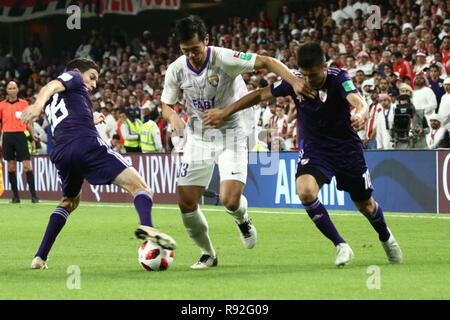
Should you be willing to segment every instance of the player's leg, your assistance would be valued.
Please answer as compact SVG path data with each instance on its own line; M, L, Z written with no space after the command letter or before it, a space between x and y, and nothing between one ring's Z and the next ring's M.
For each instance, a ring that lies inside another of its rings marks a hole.
M224 205L226 212L233 217L238 228L243 245L249 249L253 248L256 244L257 240L257 232L248 215L248 203L246 197L242 194L245 184L240 181L234 180L225 180L220 182L220 200Z
M302 167L297 172L297 178L296 182L298 195L303 205L309 216L321 233L326 237L331 240L336 247L337 252L335 262L337 266L347 265L354 256L352 249L350 247L340 235L331 220L325 207L318 198L318 193L322 185L330 180L319 170L313 167Z
M209 184L212 176L215 164L212 154L212 150L214 150L214 144L204 141L200 138L188 134L184 148L184 152L182 162L177 173L178 202L181 212L182 221L189 236L201 251L201 256L198 262L191 266L192 269L202 269L216 266L218 262L216 253L209 235L209 227L207 221L200 208L199 203L205 189Z
M69 153L66 157L62 157L55 165L58 170L58 174L61 181L61 188L63 193L63 197L59 204L54 210L50 216L48 224L39 248L32 262L31 267L33 269L47 269L46 263L50 250L54 243L58 235L64 226L71 212L72 212L77 208L80 201L81 194L81 190L84 179L82 175L77 170L72 167Z
M64 226L69 216L78 206L80 201L81 191L74 197L70 197L64 196L49 218L49 222L46 229L45 233L40 246L32 262L31 267L33 269L48 269L46 262L48 258L48 255L58 235ZM81 185L79 185L79 186L81 190Z
M248 203L243 193L247 177L247 167L248 156L246 139L233 139L232 135L226 143L224 150L218 156L218 164L220 176L220 199L224 206L227 213L231 215L234 219L240 234L241 241L246 248L251 249L256 245L257 239L257 232L248 215Z
M76 140L71 146L73 153L74 164L89 183L95 185L114 184L128 191L134 198L134 205L138 213L141 225L135 232L137 237L150 240L167 249L174 249L177 243L168 235L154 228L152 224L151 214L153 202L153 193L139 174L122 155L112 150L111 147L98 137L82 139Z
M168 235L153 227L151 216L151 214L153 203L153 193L141 176L133 167L126 167L112 182L112 183L128 191L134 197L134 205L139 217L141 226L135 231L137 238L150 240L167 249L175 249L176 243L174 239Z
M387 255L389 262L393 264L402 263L403 259L402 252L392 233L388 227L384 217L383 211L381 205L376 202L371 195L373 190L372 186L369 184L364 184L365 187L362 186L358 189L349 193L356 207L367 219L379 236L379 239Z
M202 269L210 267L217 266L218 259L209 235L209 227L207 221L198 205L205 189L205 186L185 185L178 185L178 194L179 198L178 202L181 212L182 220L188 235L201 251L201 256L198 262L191 266L192 269Z

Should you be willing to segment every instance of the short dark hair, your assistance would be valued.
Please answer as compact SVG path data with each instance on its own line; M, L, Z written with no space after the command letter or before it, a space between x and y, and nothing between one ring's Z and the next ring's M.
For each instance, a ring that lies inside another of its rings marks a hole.
M440 73L441 73L441 69L436 63L432 63L434 64L430 65L429 69L434 68L438 70L439 72Z
M297 63L300 68L309 68L313 67L322 66L325 61L325 58L323 50L319 43L315 42L307 42L299 47L297 53Z
M195 15L190 15L190 16L177 20L175 24L175 35L176 39L180 42L185 42L190 40L195 37L195 34L197 34L200 41L204 40L207 34L207 29L203 20L199 17Z
M393 53L393 56L396 58L403 58L403 56L401 52L397 51Z
M155 121L158 117L160 115L158 109L156 108L151 111L149 116L150 120Z
M86 58L75 58L67 63L66 68L67 72L75 69L79 69L82 74L90 69L94 69L98 72L100 72L100 68L93 60Z

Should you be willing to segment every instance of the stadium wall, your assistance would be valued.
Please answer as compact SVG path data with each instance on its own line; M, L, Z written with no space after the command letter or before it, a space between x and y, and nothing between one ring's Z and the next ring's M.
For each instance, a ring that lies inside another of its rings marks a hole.
M450 213L450 150L440 151L367 151L365 155L370 170L375 199L382 204L385 211L398 212L431 213ZM249 162L247 183L244 192L251 207L284 208L296 208L302 207L296 193L295 174L298 153L249 153ZM147 183L155 192L155 203L177 204L176 183L180 159L180 155L162 154L147 155L141 154L124 155L145 179ZM41 200L59 200L61 196L61 189L56 169L47 156L36 156L32 158L37 193ZM96 202L131 202L132 198L123 190L114 185L94 186L85 182L82 191L82 200ZM319 194L321 200L329 210L356 210L347 192L337 190L334 178L330 185L324 185ZM217 204L220 178L216 167L209 188L209 197L204 197L203 202L209 204ZM18 163L18 185L22 199L30 199L22 164ZM3 160L3 177L5 192L2 198L12 198L7 175L7 163Z

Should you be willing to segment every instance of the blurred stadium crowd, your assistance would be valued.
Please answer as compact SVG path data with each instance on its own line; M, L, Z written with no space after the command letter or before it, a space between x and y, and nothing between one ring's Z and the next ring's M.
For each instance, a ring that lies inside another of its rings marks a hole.
M306 41L319 41L324 50L329 67L343 68L348 72L370 107L366 129L358 133L367 149L430 148L449 147L450 111L450 16L450 0L405 0L388 0L385 5L379 5L381 20L374 19L366 1L339 0L338 4L321 4L302 12L291 11L289 5L281 5L276 21L270 20L262 10L254 17L229 17L227 23L209 26L210 45L227 47L237 51L271 56L285 63L289 68L296 69L296 48ZM7 47L0 47L0 101L6 97L5 86L11 80L19 85L19 97L27 100L31 104L42 86L59 75L64 69L65 62L74 57L90 57L102 67L96 91L92 93L93 112L102 112L106 117L106 123L97 125L101 137L120 152L170 152L173 148L170 129L161 118L161 97L166 69L181 53L172 34L165 43L157 43L149 30L133 38L118 30L93 30L82 43L52 58L42 57L42 47L38 37L34 37L20 58L10 54ZM254 142L253 151L274 150L289 151L298 150L297 129L293 104L290 98L279 98L254 107ZM34 154L48 154L52 145L51 131L43 116L35 125L35 136L40 142ZM249 91L269 85L278 80L276 75L261 69L243 75ZM187 115L182 92L174 109L187 122ZM152 141L152 148L142 148L141 141ZM146 138L140 129L146 124Z

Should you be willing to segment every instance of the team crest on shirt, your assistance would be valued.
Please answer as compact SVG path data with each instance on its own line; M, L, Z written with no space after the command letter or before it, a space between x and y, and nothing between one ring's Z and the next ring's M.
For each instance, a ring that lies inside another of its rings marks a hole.
M319 97L322 102L325 102L327 98L327 90L325 89L321 90L319 90Z
M219 79L218 75L213 75L208 77L208 81L213 87L217 87L218 85Z
M311 159L308 158L303 159L301 160L301 164L302 166L306 165L309 161Z

